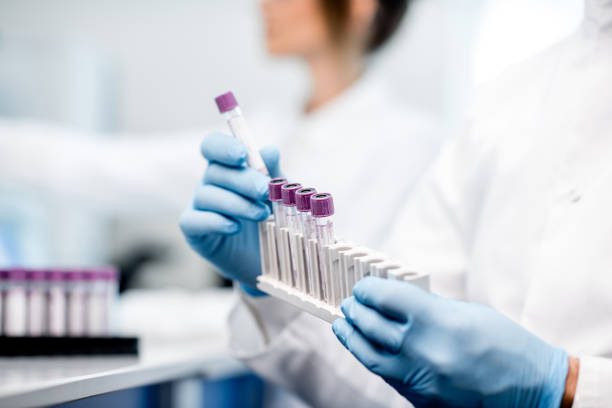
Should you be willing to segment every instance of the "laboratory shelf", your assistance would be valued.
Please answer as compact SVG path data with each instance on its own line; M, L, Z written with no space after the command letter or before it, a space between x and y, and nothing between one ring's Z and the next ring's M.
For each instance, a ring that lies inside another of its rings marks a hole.
M230 357L224 341L202 342L191 344L143 345L140 357L115 356L79 357L34 357L0 358L0 407L35 407L52 405L121 390L191 377L200 377L213 379L242 374L248 371L242 364Z

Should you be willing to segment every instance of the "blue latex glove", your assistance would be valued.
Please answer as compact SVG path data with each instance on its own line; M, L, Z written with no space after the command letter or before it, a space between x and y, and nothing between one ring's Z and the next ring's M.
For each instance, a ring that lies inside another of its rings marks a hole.
M209 162L203 182L196 190L191 204L181 216L180 226L187 241L194 250L218 268L222 275L229 279L240 281L247 292L253 295L264 294L255 288L257 276L261 273L258 232L257 223L268 218L271 213L267 200L268 196L268 177L247 166L246 162L247 152L246 147L236 138L222 134L211 134L204 139L201 148L202 154ZM261 154L272 177L279 177L279 154L275 148L269 147L261 150Z
M354 296L345 300L341 306L346 319L337 319L333 325L333 331L345 347L370 370L379 375L416 406L485 407L560 407L568 369L568 357L565 352L546 343L492 309L478 304L455 301L430 294L408 283L369 277L359 282L354 289Z

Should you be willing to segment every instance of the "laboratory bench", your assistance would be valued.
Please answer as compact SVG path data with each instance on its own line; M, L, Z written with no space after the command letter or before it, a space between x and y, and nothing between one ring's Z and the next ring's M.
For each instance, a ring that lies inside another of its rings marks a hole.
M211 380L245 374L249 371L240 363L230 357L224 341L217 339L211 342L204 341L190 344L142 345L140 357L110 356L98 357L25 357L0 359L0 407L30 407L49 406L108 393L188 378L197 378Z

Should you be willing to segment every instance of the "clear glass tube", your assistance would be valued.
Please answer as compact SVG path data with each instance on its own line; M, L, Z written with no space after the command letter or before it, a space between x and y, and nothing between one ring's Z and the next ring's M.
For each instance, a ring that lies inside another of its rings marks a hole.
M24 336L26 333L27 307L26 290L25 281L21 280L14 280L7 282L4 302L5 310L4 334L8 336Z
M255 144L250 130L239 106L236 106L235 108L223 113L223 115L229 126L233 135L243 143L247 149L248 154L247 161L250 167L266 175L270 175L256 145Z
M311 253L309 242L310 240L315 238L315 223L314 219L309 211L299 212L299 221L300 231L304 237L305 247L306 280L305 281L306 286L304 290L313 295L315 291L313 279L314 279L313 273L312 262L313 257Z
M44 281L35 281L31 280L28 287L27 330L29 336L41 336L45 334L46 330L45 324L46 320L45 318L46 306L46 285Z
M290 247L291 255L291 265L292 285L299 289L298 269L296 262L298 258L297 255L297 246L295 238L295 234L300 232L299 229L299 216L295 205L291 206L285 206L286 226L285 226L291 233Z
M324 260L323 247L331 245L335 243L335 237L333 220L333 216L327 217L319 217L315 218L315 235L319 245L319 266L321 282L321 288L324 299L328 300L330 298L329 287L329 283L326 278L328 274L326 258Z
M48 293L48 335L53 336L64 336L66 333L66 295L64 282L60 281L49 282Z
M273 201L272 204L275 223L278 227L285 227L286 225L285 207L283 206L282 201Z

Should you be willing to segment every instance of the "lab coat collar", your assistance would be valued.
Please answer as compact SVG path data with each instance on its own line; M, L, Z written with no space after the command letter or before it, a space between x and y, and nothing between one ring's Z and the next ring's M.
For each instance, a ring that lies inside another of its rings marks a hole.
M585 0L585 23L592 25L601 30L612 31L612 0Z

